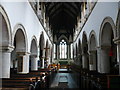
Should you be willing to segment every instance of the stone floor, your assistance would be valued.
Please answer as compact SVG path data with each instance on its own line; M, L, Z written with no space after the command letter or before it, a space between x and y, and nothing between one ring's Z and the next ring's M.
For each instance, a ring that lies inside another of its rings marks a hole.
M78 88L75 83L71 76L71 73L66 70L68 69L60 69L56 76L55 77L50 87L51 88L62 88L60 89L69 88Z

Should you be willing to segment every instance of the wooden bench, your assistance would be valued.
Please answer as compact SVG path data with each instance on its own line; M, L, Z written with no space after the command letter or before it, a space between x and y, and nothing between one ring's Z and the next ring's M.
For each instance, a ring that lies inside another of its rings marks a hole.
M107 88L119 88L120 90L120 75L107 75Z

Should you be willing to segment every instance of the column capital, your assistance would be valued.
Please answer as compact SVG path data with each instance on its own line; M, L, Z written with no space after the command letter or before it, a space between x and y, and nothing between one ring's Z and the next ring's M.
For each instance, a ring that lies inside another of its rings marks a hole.
M101 45L100 48L103 49L110 49L111 47L111 45Z
M6 52L4 51L8 52L12 52L14 48L14 46L8 45L6 46L0 46L0 51Z
M91 50L90 49L89 54L92 53L96 53L97 50Z
M25 48L22 49L16 48L16 52L27 52Z
M27 55L30 55L32 53L30 52L26 52Z
M115 37L117 38L113 39L114 43L119 44L120 44L120 37Z
M37 57L37 54L32 54L29 56L36 57Z
M23 56L26 55L26 52L16 52L19 56Z

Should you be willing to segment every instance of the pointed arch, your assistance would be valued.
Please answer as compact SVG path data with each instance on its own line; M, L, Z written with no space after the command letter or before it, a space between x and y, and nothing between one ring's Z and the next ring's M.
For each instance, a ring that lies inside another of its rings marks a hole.
M89 50L96 50L97 45L96 34L94 30L92 30L89 36Z
M37 55L38 51L37 46L38 48L37 43L37 38L34 36L33 35L31 42L31 46L30 50L31 54Z
M12 46L13 44L13 47L16 41L16 50L19 52L27 52L28 50L28 41L26 31L23 25L21 24L16 24L13 31Z
M117 20L116 24L117 30L117 38L120 38L120 10L119 10L117 18L116 22Z
M44 32L42 32L40 36L39 46L41 50L44 50L45 45Z
M116 28L114 23L112 19L113 18L107 17L103 20L103 21L101 25L100 32L99 41L100 39L100 46L102 54L104 57L100 57L102 58L101 61L101 66L102 64L101 68L101 72L104 73L113 73L112 69L114 65L113 63L116 63L116 58L117 58L116 54L117 50L116 47L117 49L116 45L113 40L116 38ZM113 54L114 52L114 56Z
M89 69L89 61L88 50L88 46L87 35L85 31L83 32L82 41L82 67L85 69Z
M82 37L82 49L83 53L86 52L87 52L88 48L88 46L87 35L85 31L84 30Z
M68 44L69 42L69 41L65 35L61 35L58 40L58 44L63 38Z
M106 42L110 40L106 40L107 41L103 40L103 37L104 37L104 39L109 39L109 38L105 38L106 37L106 35L104 35L106 33L108 35L108 34L111 34L113 32L113 40L117 35L116 35L116 28L113 19L111 17L106 17L103 21L100 27L100 34L99 34L100 45L104 44L104 45L107 44L107 45L110 45L110 43ZM105 30L105 28L108 28ZM103 34L103 32L106 32ZM103 41L105 41L104 43ZM112 31L111 31L112 30ZM104 35L104 36L103 35Z
M31 52L29 63L29 70L32 70L30 71L34 70L33 71L39 69L38 68L37 64L38 66L38 61L36 60L37 58L38 51L37 44L37 40L35 36L33 36L31 42L30 52Z
M0 22L2 23L0 27L1 28L0 31L1 35L2 33L1 37L2 35L2 41L0 43L2 43L2 46L7 46L12 45L12 34L10 21L6 12L4 8L0 5L0 19L1 21ZM3 31L3 29L4 29L4 30Z
M97 70L95 71L99 70L97 68L98 65L97 64L97 48L95 47L97 47L96 34L94 30L92 30L89 36L89 69L92 70Z

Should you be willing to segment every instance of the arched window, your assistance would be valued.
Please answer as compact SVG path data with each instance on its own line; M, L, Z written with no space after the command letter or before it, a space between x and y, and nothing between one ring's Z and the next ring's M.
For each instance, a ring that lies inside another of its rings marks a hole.
M67 44L65 40L63 38L60 43L60 59L66 59L67 57Z

